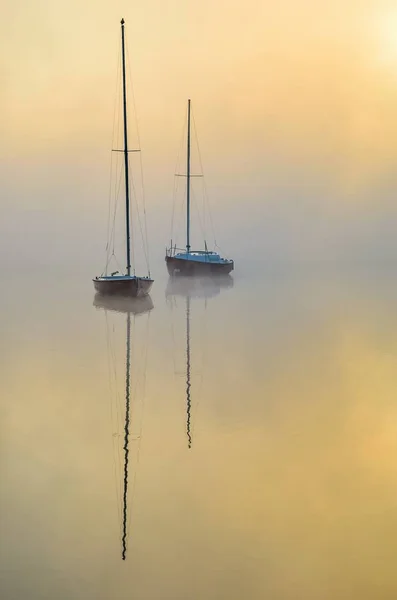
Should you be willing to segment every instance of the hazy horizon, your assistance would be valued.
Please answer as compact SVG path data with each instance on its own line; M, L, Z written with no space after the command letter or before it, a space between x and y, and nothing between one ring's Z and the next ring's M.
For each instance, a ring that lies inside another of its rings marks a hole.
M217 5L178 1L166 6L156 0L133 8L127 3L59 3L39 2L28 6L5 2L1 37L2 197L1 245L4 264L10 246L21 263L33 266L38 257L52 256L61 262L77 262L70 246L79 246L80 260L93 263L105 244L110 153L121 16L126 19L126 30L142 148L151 256L161 256L168 241L174 173L188 96L192 100L218 243L227 254L241 260L252 255L272 260L393 260L397 257L395 195L396 191L397 119L394 108L397 95L397 45L391 24L397 23L397 11L387 2L320 3L283 1L276 6L251 0ZM95 272L103 265L91 264Z

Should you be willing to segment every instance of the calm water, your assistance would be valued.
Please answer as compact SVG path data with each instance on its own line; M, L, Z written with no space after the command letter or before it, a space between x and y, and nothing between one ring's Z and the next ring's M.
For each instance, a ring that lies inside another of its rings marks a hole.
M96 306L88 272L32 272L21 278L10 274L3 277L0 304L1 345L0 412L0 597L5 600L160 600L211 599L289 600L396 599L395 557L397 552L397 280L393 270L362 269L358 271L273 269L239 269L227 285L170 285L162 262L154 270L156 281L148 306ZM128 480L125 513L125 562L122 558L127 333L130 337Z

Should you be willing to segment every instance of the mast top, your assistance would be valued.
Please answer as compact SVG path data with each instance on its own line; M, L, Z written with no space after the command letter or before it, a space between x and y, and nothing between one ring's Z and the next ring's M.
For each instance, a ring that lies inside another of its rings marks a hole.
M124 26L125 20L124 22L124 18L122 18L121 21L121 25Z

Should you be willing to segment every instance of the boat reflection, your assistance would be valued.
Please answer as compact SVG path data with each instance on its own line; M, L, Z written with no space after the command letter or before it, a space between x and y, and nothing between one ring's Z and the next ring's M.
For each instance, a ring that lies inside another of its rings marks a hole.
M175 300L177 296L185 298L186 336L186 352L185 350L186 363L186 431L188 446L189 450L192 446L191 411L192 406L191 387L191 299L196 298L205 300L205 310L207 307L207 300L218 295L222 289L232 288L234 284L233 278L229 275L225 275L214 277L191 277L180 275L174 275L169 278L165 294L168 300ZM171 308L174 303L171 302Z
M194 277L194 278L181 275L175 275L169 278L166 289L166 297L174 296L178 296L194 298L209 298L217 296L224 289L232 288L234 284L234 279L229 275L206 277Z
M154 306L149 295L139 298L118 297L114 295L108 296L96 294L94 298L93 305L100 310L104 310L105 314L109 311L126 314L125 359L125 417L123 425L123 444L124 460L122 470L122 477L123 481L121 494L122 498L122 515L121 534L122 560L126 559L127 548L128 508L129 475L130 435L131 395L131 360L132 348L131 325L134 321L136 316L150 313ZM107 341L109 366L113 360L112 371L116 374L115 354L109 335L109 328ZM139 445L141 434L134 436L134 440L137 440ZM112 438L117 438L120 436L116 433ZM145 357L145 369L146 367L146 355Z
M97 293L94 298L93 305L98 309L102 309L122 313L128 313L134 315L146 314L151 311L154 307L151 297L148 295L138 298L125 297L113 295L104 295Z

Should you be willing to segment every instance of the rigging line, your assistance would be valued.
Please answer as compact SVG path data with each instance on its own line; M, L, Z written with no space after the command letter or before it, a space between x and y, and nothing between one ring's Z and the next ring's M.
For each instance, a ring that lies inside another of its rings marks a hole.
M172 347L172 355L174 370L174 375L176 372L176 362L175 353L176 355L175 348L175 334L173 308L174 308L173 297L171 296L169 304L171 313L171 327Z
M180 201L179 206L177 201L178 197L179 183L179 178L174 176L174 188L175 192L173 198L172 222L171 239L175 237L175 241L181 229L181 222L184 205L184 201ZM176 208L178 204L179 208L179 213L175 217ZM178 216L179 218L179 226L178 223Z
M110 348L111 356L113 367L113 372L115 384L115 395L116 413L117 427L117 431L119 431L122 420L121 417L122 412L120 392L118 384L117 363L115 351L114 347L110 342ZM119 473L121 473L122 467L121 468L122 461L120 443L117 444L118 449L119 467ZM113 333L113 338L115 333L115 328L113 323L112 329ZM117 437L119 437L119 433L117 433ZM120 482L120 488L121 486L121 480Z
M121 164L120 172L118 182L116 177L115 184L115 188L114 207L111 234L112 250L112 254L114 254L115 248L115 227L116 217L120 192L122 178L123 172L123 165Z
M131 527L132 519L131 512L132 514L134 496L137 477L137 471L139 463L140 457L140 449L142 437L143 418L144 408L144 397L145 391L143 387L143 399L141 403L141 410L140 425L138 429L138 434L134 435L134 440L137 441L136 461L133 479L131 487L132 489L131 494L130 511L130 517L128 520L128 537ZM145 354L147 357L147 342L143 345L142 356L141 358L144 363L144 370L146 367L146 363ZM134 394L134 403L136 403L136 398L138 385L138 381L139 377L137 377L133 394ZM135 325L135 315L134 317L134 327ZM144 373L144 382L146 376Z
M201 218L197 200L196 199L196 198L193 187L191 189L191 194L193 202L194 207L195 206L197 214L201 232L203 236L203 237L205 241L205 232Z
M131 506L130 511L131 516L129 520L128 535L129 535L131 527L132 519L133 502L135 495L135 491L136 483L138 475L138 466L140 462L140 454L141 448L143 427L146 390L147 359L148 353L149 326L150 322L150 311L147 316L146 337L146 341L144 345L144 371L143 380L142 399L142 403L141 420L138 440L137 447L137 453L136 468L134 472L134 476L132 484L131 502Z
M118 188L117 193L115 197L115 202L114 206L113 219L110 239L109 242L112 246L112 253L108 259L106 266L105 272L107 273L107 269L111 260L112 256L115 256L115 225L117 209L120 190L123 172L123 169L121 169L118 184Z
M197 129L194 118L194 114L192 110L193 122L193 135L195 143L195 147L199 158L200 170L202 182L202 204L203 226L203 233L204 241L206 238L206 207L205 188L205 184L203 167L201 158L200 149L198 142L198 136ZM200 210L199 204L197 201L197 209Z
M206 342L205 342L207 334L207 323L208 319L206 318L207 312L207 298L205 298L204 309L204 316L203 321L200 327L202 334L202 343L203 349L202 354L200 380L200 385L197 396L197 400L194 411L195 417L195 421L193 425L193 429L192 433L194 434L195 426L197 422L199 407L202 397L203 384L204 376L204 372L207 360L207 350L208 350Z
M112 251L114 254L114 237L116 209L118 196L119 192L122 173L122 170L118 179L118 170L120 167L120 163L118 157L116 157L114 169L114 183L113 198L114 206L112 223L112 227L110 232L109 241L109 253L112 246ZM108 253L108 263L110 259L110 255Z
M177 241L177 237L180 232L184 231L185 221L185 215L184 210L185 206L185 202L184 201L180 203L179 208L179 212L177 216L177 226L175 230L175 236L172 237L174 237L176 246L178 247ZM186 189L187 181L185 178L185 191L186 193Z
M119 186L118 182L117 173L118 168L120 171L123 167L121 154L115 153L111 150L112 154L115 154L116 164L116 172L114 182L114 200L116 200L117 195ZM116 137L116 143L118 146L119 141L121 126L120 111L121 113L121 94L119 93L117 104L118 104L117 110L117 114Z
M124 408L122 405L122 401L118 382L117 363L115 348L113 345L112 352L114 369L114 373L116 388L116 402L117 424L117 433L116 437L117 445L118 465L119 481L119 497L121 501L123 491L122 484L123 479L122 475L123 469L122 450L122 446L120 443L121 437L121 433L120 433L124 426ZM114 322L112 329L113 333L114 338L116 332ZM120 525L122 522L122 517L120 512Z
M149 265L149 261L147 253L147 247L145 247L145 242L140 212L139 205L133 178L132 179L132 186L133 192L132 197L134 198L136 207L136 211L138 218L138 222L140 230L142 242L143 244L143 250L146 262L146 265L149 272L150 270Z
M121 128L121 121L120 117L121 109L121 60L121 40L119 40L118 66L117 73L117 82L115 108L115 120L116 122L113 127L113 131L112 144L111 148L118 147L119 143ZM116 153L115 163L114 188L113 196L114 200L114 209L112 227L110 234L109 245L109 251L112 250L112 255L114 255L115 249L115 221L120 190L121 180L123 172L123 167L121 167L119 179L117 171L120 167L121 155L120 156ZM111 258L108 253L106 272Z
M119 51L120 55L118 69L119 67L119 76L117 104L117 121L115 135L112 145L112 153L114 148L124 148L124 126L123 103L123 94L122 71L122 42L120 39L119 44ZM123 165L124 167L123 155L116 152L117 160L123 161Z
M134 88L132 79L131 66L131 62L129 53L129 49L128 40L126 40L127 60L127 70L129 79L133 108L136 131L138 144L138 148L141 149L141 144L140 139L138 119L135 96Z
M132 507L134 495L135 482L136 474L136 465L133 473L132 488L131 496L130 509L126 506L126 512L124 524L124 535L129 539L132 518L131 517ZM134 383L132 389L132 403L133 401L132 409L135 405L136 408L136 402L137 384L138 378L136 374L136 368L135 370L135 378ZM134 341L136 328L135 327L135 315L133 315L133 332L131 338L133 341L131 342L132 352L132 356L134 360L134 353L136 345ZM129 324L131 322L131 313L128 313ZM134 441L136 440L136 436L132 436ZM131 414L131 421L133 417L133 414ZM138 438L138 445L139 443L139 436ZM131 482L130 484L130 490L131 488Z
M180 169L180 165L182 149L184 142L186 132L187 124L187 111L184 120L178 150L176 163L174 173L174 184L173 203L171 219L171 234L170 239L174 238L173 237L173 233L175 205L177 192L178 188L178 183L179 177L176 176Z
M120 495L120 489L118 489L118 483L119 481L116 457L118 446L117 434L114 434L114 430L118 428L117 419L115 419L114 411L113 406L113 390L111 396L111 400L110 404L111 410L112 438L112 452L114 468L114 474L116 486L116 498L118 510L119 522L121 525L121 515L119 507ZM111 380L110 359L110 352L108 349L109 375L109 380ZM109 344L110 342L108 337Z
M120 65L120 61L121 43L119 39L116 72L116 83L114 97L113 120L112 128L111 147L112 149L114 140L116 119L116 114L118 103L117 101L119 93L119 85ZM108 206L107 235L107 243L106 250L108 250L109 239L111 207L112 185L113 161L113 154L111 151L110 164L110 176L109 183Z
M111 148L118 144L120 136L121 122L120 118L121 106L121 84L120 86L121 78L121 41L119 41L119 54L118 59L117 82L115 106L115 117L116 123L113 128L112 144ZM120 187L120 182L117 177L117 172L120 167L120 157L116 155L115 163L114 188L113 196L115 205L115 212L116 210L117 200ZM113 227L111 232L113 247L112 252L114 255L114 218L113 221ZM111 242L109 239L109 249L110 251ZM109 260L109 254L107 258Z
M112 254L110 261L113 257L114 259L115 265L117 266L117 270L121 273L123 269L117 258L116 254L114 254L113 256Z
M111 419L112 439L112 451L113 459L114 475L116 486L116 500L120 526L121 524L120 499L120 489L118 489L118 476L116 458L115 456L116 452L116 446L114 434L114 422L118 420L115 419L113 402L113 398L114 394L113 390L111 372L111 357L110 344L109 325L107 311L105 309L106 331L107 353L108 379L110 399L110 415Z
M146 196L144 182L144 176L142 152L139 152L141 179L142 198L144 217L144 228L145 236L142 235L143 246L146 246L146 253L145 253L148 271L150 275L149 247L148 238L147 218L146 207ZM138 145L138 147L141 151L141 144L139 122L134 89L131 70L132 71L129 51L128 40L126 44L127 54L128 72L129 78L135 123Z
M145 235L146 243L146 248L147 266L149 277L150 275L150 257L149 250L148 229L147 224L146 201L146 196L144 184L144 177L143 162L142 153L140 153L140 164L141 178L142 194L143 200L144 222Z
M113 162L113 153L111 153L110 164L110 179L109 183L108 204L107 229L106 246L106 255L105 272L107 272L107 267L109 260L109 247L110 239L109 241L110 231L111 206L112 188L112 184Z
M195 138L197 147L200 166L201 172L203 176L203 185L204 197L207 202L209 218L210 220L210 224L215 243L216 243L216 237L214 223L212 216L212 214L208 192L204 175L204 170L202 160L200 147L198 137L196 125L193 113L193 126L195 134Z
M116 356L115 347L111 345L111 352L113 365L115 385L116 394L115 395L116 412L117 418L117 439L119 440L120 435L119 432L122 427L122 421L123 409L121 403L121 398L120 391L118 383L117 360ZM119 466L119 475L122 471L122 462L120 442L117 445L118 452ZM115 331L116 333L114 322L112 325L113 339L115 336ZM121 493L121 476L120 478L120 495Z
M179 183L179 178L175 176L174 175L173 182L172 204L171 220L170 227L170 240L174 239L173 238L174 230L174 225L175 207L177 198Z
M134 225L134 221L132 218L132 211L130 211L130 233L131 243L132 263L134 276L136 274L135 253L135 240ZM132 195L131 192L133 190L135 193L135 189L133 181L133 175L129 179L129 184L130 190L129 188L130 199ZM129 169L130 173L132 174L131 163L129 158L128 157ZM131 190L131 186L132 186L132 190Z
M176 176L180 169L180 165L182 150L184 143L187 125L187 118L185 118L182 130L178 151L174 174L174 186L173 203L171 221L171 239L173 238L174 228L175 205L176 203L179 184L179 177Z
M150 323L150 318L151 314L149 311L147 319L146 332L146 340L147 340L145 352L144 373L144 385L143 389L144 393L143 398L143 403L145 403L146 393L147 372L148 350L149 341Z

